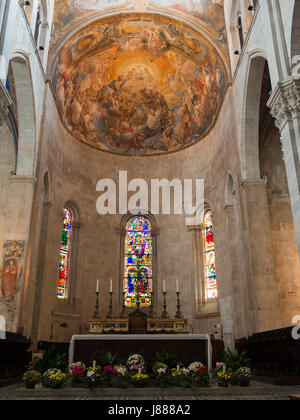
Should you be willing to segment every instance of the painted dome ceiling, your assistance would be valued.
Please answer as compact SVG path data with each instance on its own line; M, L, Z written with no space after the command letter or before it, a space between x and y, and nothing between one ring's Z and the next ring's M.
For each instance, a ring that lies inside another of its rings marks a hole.
M52 82L62 119L68 131L79 140L101 150L115 153L131 155L147 155L158 154L180 150L200 140L211 130L217 117L226 90L227 82L226 69L218 51L206 37L184 23L156 13L122 13L97 20L85 26L67 40L60 49L52 65Z

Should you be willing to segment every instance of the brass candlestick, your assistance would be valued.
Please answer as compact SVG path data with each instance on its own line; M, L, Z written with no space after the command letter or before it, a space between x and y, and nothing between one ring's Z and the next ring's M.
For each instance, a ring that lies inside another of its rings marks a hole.
M183 319L184 316L183 315L181 311L180 296L180 292L175 293L177 294L177 311L175 317L177 319Z
M162 315L162 319L168 319L169 317L167 310L167 306L166 299L167 292L165 291L163 292L164 298L163 311Z
M113 292L110 292L110 300L109 311L107 315L107 319L113 319L113 311L112 313L113 305Z
M97 291L96 294L96 300L95 311L93 317L93 319L97 319L96 320L100 319L99 306L99 291Z
M120 319L126 319L126 309L125 300L126 292L123 292L123 298L122 311L120 315Z

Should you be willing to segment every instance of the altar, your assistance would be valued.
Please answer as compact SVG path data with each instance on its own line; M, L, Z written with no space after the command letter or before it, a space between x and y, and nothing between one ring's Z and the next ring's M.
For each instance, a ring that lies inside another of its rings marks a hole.
M176 354L179 360L186 364L196 361L202 362L210 372L212 365L212 349L209 335L177 334L156 334L151 335L147 334L143 335L139 334L135 335L119 335L115 334L109 335L102 334L100 335L92 334L90 335L74 335L71 340L69 350L69 362L70 366L74 362L82 362L89 365L95 360L97 360L107 352L117 354L122 358L126 360L131 354L137 353L142 354L145 359L152 362L156 361L156 353L164 351Z

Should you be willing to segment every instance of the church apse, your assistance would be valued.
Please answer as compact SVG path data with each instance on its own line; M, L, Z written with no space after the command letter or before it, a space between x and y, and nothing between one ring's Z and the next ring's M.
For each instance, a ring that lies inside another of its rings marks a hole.
M204 138L214 125L224 97L227 85L227 76L224 63L212 44L198 32L183 24L160 15L148 14L126 14L104 18L89 25L68 40L60 50L52 66L52 82L61 115L67 129L77 139L99 150L128 155L149 155L180 150Z

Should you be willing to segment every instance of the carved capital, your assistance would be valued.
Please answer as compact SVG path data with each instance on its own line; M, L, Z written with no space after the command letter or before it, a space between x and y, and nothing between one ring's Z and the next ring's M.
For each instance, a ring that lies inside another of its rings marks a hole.
M296 80L292 77L283 82L279 82L273 92L267 104L271 110L271 114L275 119L276 127L281 131L287 122L299 117L300 115L300 80Z

